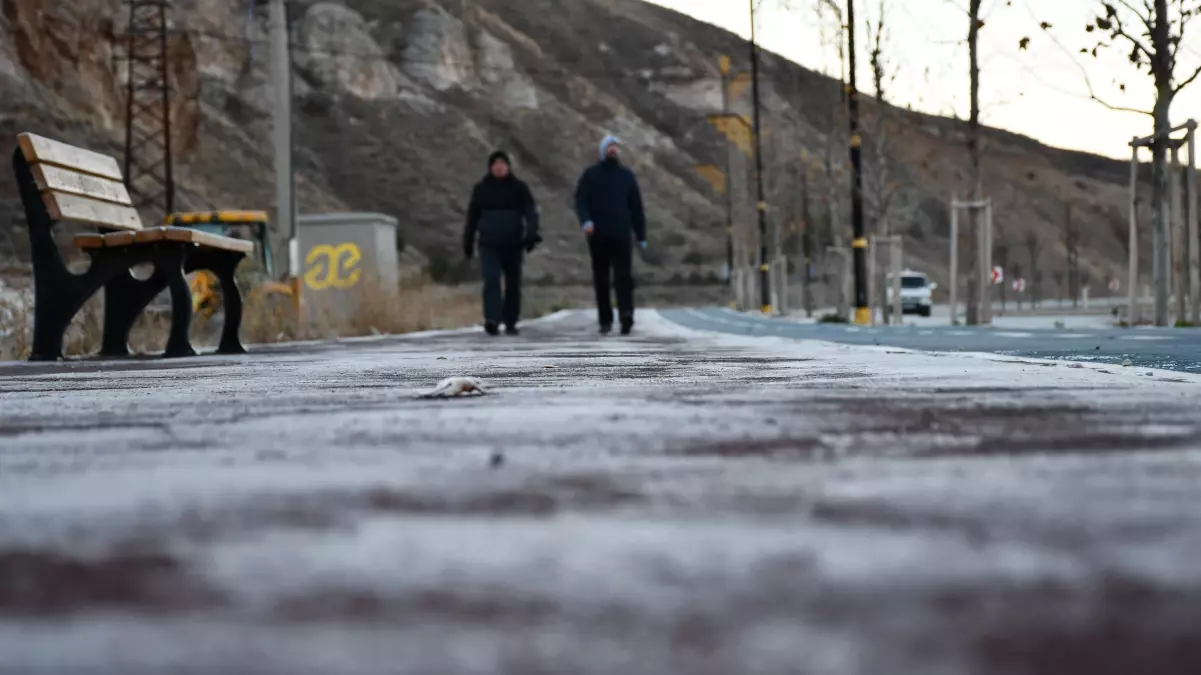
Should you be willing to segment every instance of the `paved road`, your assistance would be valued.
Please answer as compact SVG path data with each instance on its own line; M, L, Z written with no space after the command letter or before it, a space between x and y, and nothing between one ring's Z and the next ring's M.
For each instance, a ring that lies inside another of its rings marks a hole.
M635 337L599 339L585 314L529 325L521 338L488 339L479 332L277 347L239 358L0 365L0 673L28 675L376 675L614 675L1194 675L1201 671L1201 420L1201 379L1101 367L916 354L687 332L647 312ZM414 396L444 376L484 376L496 393L473 400L429 401Z
M770 336L827 341L853 345L877 345L937 352L979 352L1028 357L1117 364L1130 360L1134 366L1201 374L1201 330L1141 328L1135 329L1107 328L1054 330L1010 330L982 327L865 327L825 324L805 324L744 314L721 308L664 310L665 317L687 327L740 335Z

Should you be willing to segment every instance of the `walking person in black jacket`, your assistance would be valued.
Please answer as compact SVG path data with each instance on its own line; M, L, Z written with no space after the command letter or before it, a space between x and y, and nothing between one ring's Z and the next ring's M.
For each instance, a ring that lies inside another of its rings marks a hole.
M632 273L632 250L635 240L641 249L646 247L646 223L640 189L634 173L620 162L620 140L608 135L600 145L601 161L585 171L579 181L576 192L576 212L589 245L600 328L602 335L611 332L613 321L610 279L617 296L618 311L622 334L629 334L634 324L634 283Z
M489 158L489 174L475 186L471 197L463 239L464 254L468 260L472 257L478 240L484 285L483 303L486 332L497 336L502 322L508 335L517 335L521 308L522 267L524 254L532 251L542 240L539 234L539 216L536 204L528 186L513 174L509 157L502 151L495 151ZM502 276L504 288L502 295Z

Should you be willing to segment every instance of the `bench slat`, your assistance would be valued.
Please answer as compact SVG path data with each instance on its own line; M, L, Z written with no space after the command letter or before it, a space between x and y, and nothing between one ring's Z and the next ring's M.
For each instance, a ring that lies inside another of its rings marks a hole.
M74 236L74 242L77 247L83 249L97 249L105 247L105 235L97 233L81 233Z
M243 240L192 230L195 233L193 241L198 245L232 251L238 251L249 254L253 252L254 248L254 242Z
M132 208L62 192L46 191L42 196L51 217L55 220L68 220L116 229L141 230L142 224L138 212Z
M185 226L199 224L241 224L264 223L268 221L268 215L265 211L257 210L222 210L206 212L182 212L170 214L165 218L164 223L169 226Z
M164 227L141 230L136 234L135 238L138 243L146 243L163 240L190 243L217 249L249 253L253 251L254 243L186 228Z
M49 190L74 194L130 207L132 201L125 185L118 182L46 164L39 164L32 167L34 177L40 189L44 191Z
M113 157L26 132L18 135L18 143L26 160L31 164L45 163L117 181L124 182L120 167Z
M78 233L74 238L75 245L82 249L109 248L118 248L138 244L146 244L167 241L196 244L200 246L224 250L251 253L254 246L253 242L215 235L184 228L154 228L131 232L121 232L104 235L93 233Z

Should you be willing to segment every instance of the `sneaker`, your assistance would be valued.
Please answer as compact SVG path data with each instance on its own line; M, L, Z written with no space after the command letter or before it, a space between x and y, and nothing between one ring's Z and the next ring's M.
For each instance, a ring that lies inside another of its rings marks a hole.
M499 329L498 324L491 322L487 322L485 325L485 330L489 336L495 336L499 334Z
M621 334L624 336L630 334L634 323L633 320L623 320L621 323Z
M506 325L505 330L505 334L509 336L516 336L520 334L520 332L516 325Z
M602 324L599 329L599 333L602 335L609 335L612 331L612 326L608 324Z

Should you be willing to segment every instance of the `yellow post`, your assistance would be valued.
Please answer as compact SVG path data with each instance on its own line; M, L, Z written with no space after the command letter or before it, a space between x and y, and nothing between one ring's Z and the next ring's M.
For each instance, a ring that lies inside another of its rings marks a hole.
M870 306L856 306L853 318L853 323L857 325L869 325L871 322L871 313ZM868 247L868 240L862 236L853 240L852 245L852 249L861 249L866 250Z

